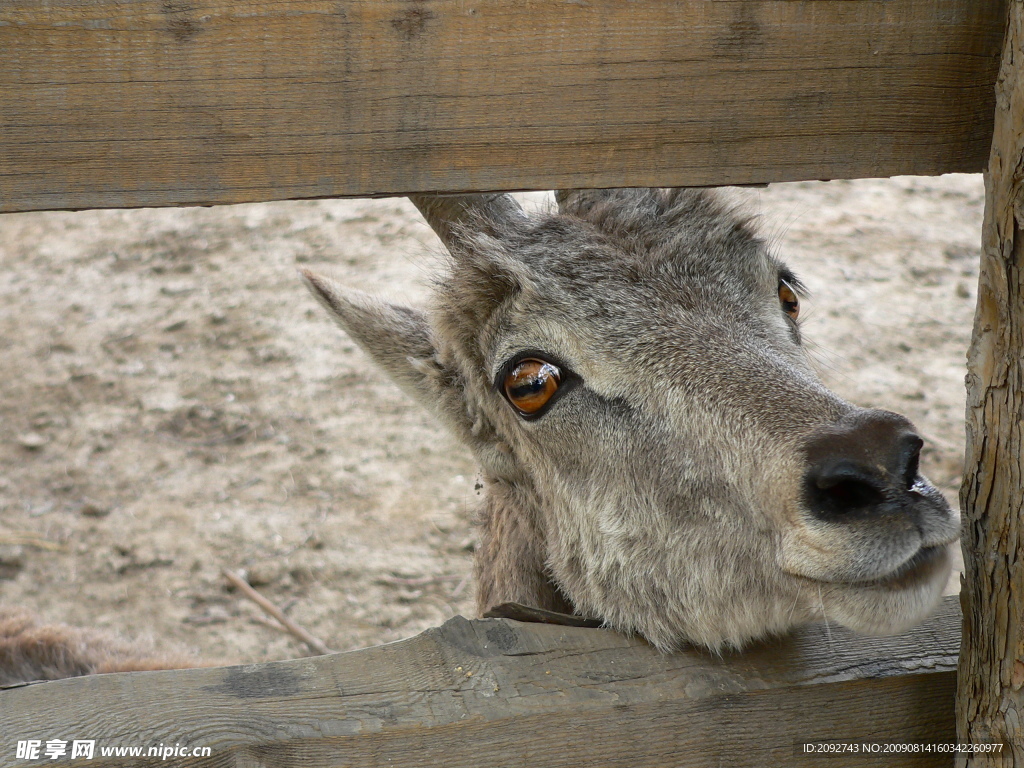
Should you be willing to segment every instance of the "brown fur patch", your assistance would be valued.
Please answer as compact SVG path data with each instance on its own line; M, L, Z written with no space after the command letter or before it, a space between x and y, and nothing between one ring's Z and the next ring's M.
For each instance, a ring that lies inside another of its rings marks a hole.
M0 686L40 680L53 680L99 673L185 668L199 665L184 657L148 654L145 648L108 633L61 624L42 624L30 611L14 608L0 608Z

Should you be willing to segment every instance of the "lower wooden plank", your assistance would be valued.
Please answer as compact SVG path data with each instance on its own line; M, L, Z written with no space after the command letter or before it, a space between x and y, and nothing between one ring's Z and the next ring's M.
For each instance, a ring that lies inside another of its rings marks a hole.
M129 758L102 754L105 750L138 748L143 754L129 759L132 766L301 766L308 768L371 766L652 766L879 765L892 744L947 744L954 741L953 702L960 619L955 597L930 621L901 637L859 638L841 629L813 626L792 637L766 643L745 653L718 657L694 650L664 656L642 642L603 630L527 624L502 619L470 621L458 618L408 641L329 657L239 667L95 676L0 691L0 765L54 765L48 758L17 759L18 741L95 741L93 759L67 760L59 765L124 766ZM921 751L892 757L892 765L951 765L949 751ZM857 745L858 750L826 757L803 746L825 741ZM208 758L182 754L195 748L210 748Z
M4 0L0 13L0 211L234 203L288 198L577 187L715 185L981 170L988 152L1006 0L723 0L488 0L188 0Z

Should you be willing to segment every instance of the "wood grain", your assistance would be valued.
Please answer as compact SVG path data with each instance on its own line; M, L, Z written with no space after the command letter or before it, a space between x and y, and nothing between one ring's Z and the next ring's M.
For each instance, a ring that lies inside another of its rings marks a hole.
M577 187L739 184L804 179L979 171L987 158L1006 0L488 0L4 0L0 10L0 211L208 204L295 198Z
M957 703L958 731L962 742L1005 744L1002 753L959 760L961 766L1024 766L1024 504L1024 176L1024 60L1024 1L1012 0L997 92L994 135L986 177L986 204L978 298L973 337L968 359L967 450L961 501L964 517L963 550L966 569L961 596L965 621Z
M902 636L884 639L857 637L839 628L814 625L793 636L721 658L694 651L663 655L644 643L606 630L528 624L502 619L469 621L460 617L408 641L344 654L239 667L94 676L0 691L0 764L8 764L18 739L96 739L96 757L72 767L123 768L126 759L102 757L101 747L183 745L212 748L210 758L132 758L133 768L152 766L202 768L237 766L325 768L329 766L563 766L567 768L666 766L786 766L951 765L950 753L887 759L862 753L824 758L800 752L802 743L822 740L947 743L954 739L953 700L960 617L955 599L947 600L936 617ZM53 764L42 760L17 762L18 766Z

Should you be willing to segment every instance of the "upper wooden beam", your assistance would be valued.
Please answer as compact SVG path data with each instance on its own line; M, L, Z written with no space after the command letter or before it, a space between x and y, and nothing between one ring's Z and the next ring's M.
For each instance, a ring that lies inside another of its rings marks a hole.
M207 204L297 198L588 186L717 185L804 179L979 171L987 158L992 126L993 89L1003 29L1005 0L500 0L5 0L0 5L0 211Z
M805 752L803 744L833 740L849 744L948 744L954 741L953 701L960 621L956 598L948 598L937 616L901 637L859 638L840 628L815 625L785 639L722 657L692 650L665 656L643 642L605 630L558 627L501 620L468 621L460 617L410 640L354 652L302 660L213 669L104 675L33 685L0 692L0 763L30 767L54 764L45 758L11 762L18 740L95 740L94 760L72 764L98 768L213 768L217 766L402 767L539 766L582 768L636 768L640 766L828 766L832 768L879 765L950 766L951 752L920 747L911 754L850 749L840 754ZM209 759L145 757L150 746L210 747ZM101 754L112 747L137 747L143 754L130 760Z

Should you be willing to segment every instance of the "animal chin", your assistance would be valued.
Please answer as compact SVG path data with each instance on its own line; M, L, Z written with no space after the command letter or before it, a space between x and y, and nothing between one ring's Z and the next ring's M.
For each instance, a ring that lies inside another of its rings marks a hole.
M844 582L816 580L802 576L798 578L811 583L817 591L821 609L827 617L859 633L871 635L886 635L898 633L924 619L937 605L952 568L952 561L949 544L923 547L893 570L883 576L870 580Z

